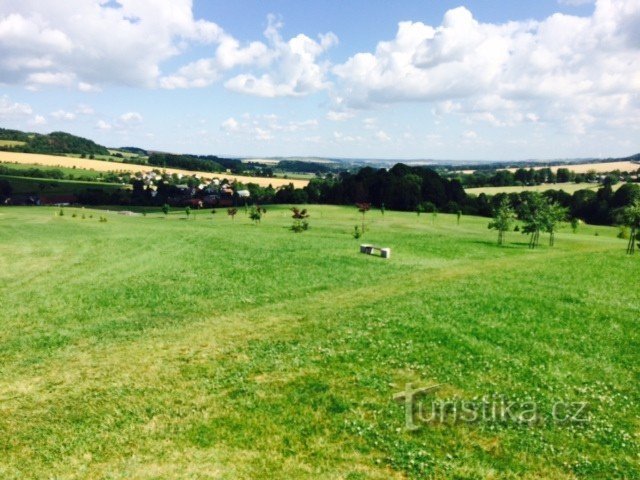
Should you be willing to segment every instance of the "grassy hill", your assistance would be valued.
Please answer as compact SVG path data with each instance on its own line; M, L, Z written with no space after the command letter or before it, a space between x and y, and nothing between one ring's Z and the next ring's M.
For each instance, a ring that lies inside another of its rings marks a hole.
M528 251L524 235L508 233L506 247L497 247L487 219L444 215L432 216L392 212L367 214L368 231L361 241L350 236L361 217L355 208L311 206L310 230L299 235L289 231L290 211L272 207L256 227L241 213L233 222L225 213L200 212L187 221L183 212L130 217L84 209L87 218L48 208L0 208L0 478L238 478L379 479L400 478L467 479L639 479L640 341L638 330L640 258L625 256L625 241L616 238L617 229L585 226L558 234L556 247ZM536 403L539 415L533 424L503 421L421 423L417 431L406 430L404 406L393 399L410 381L414 386L441 385L427 400L460 399L477 403L483 398ZM587 402L586 422L553 420L551 413L558 402ZM393 248L389 261L357 253L362 241Z

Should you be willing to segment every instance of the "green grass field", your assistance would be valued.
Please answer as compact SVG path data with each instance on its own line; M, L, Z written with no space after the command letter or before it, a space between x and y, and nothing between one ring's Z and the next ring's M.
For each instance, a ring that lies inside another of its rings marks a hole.
M23 146L26 142L21 141L9 140L0 140L0 146L5 147Z
M57 170L62 171L64 175L72 175L79 178L80 176L94 178L98 178L106 172L99 172L94 170L86 169L63 167L56 167L34 164L27 164L4 162L0 162L0 166L5 166L12 169L19 170L39 169L44 171Z
M494 195L500 193L520 193L526 191L532 191L543 192L549 190L561 190L571 194L575 193L576 191L586 189L596 191L603 186L602 185L591 183L559 183L555 184L545 184L529 186L515 186L493 187L488 187L466 188L465 191L469 194L477 194L484 193L487 195ZM614 191L616 190L625 183L620 182L612 187Z
M48 178L37 178L0 175L0 179L8 180L11 185L13 194L76 194L87 189L117 190L130 188L130 185L92 181L61 180Z
M390 479L640 479L640 342L638 324L640 309L640 255L629 257L614 228L581 226L575 235L567 228L557 235L556 247L528 250L524 234L509 232L506 247L495 246L496 233L487 229L488 219L465 217L457 226L455 216L368 212L366 236L356 241L351 234L361 217L354 207L309 206L311 230L300 234L290 232L290 212L283 207L271 207L260 225L253 226L241 210L234 222L223 212L200 211L187 220L182 212L129 217L110 212L82 209L27 208L0 208L0 479L48 478L171 479ZM536 402L541 419L531 425L514 422L434 423L409 432L405 427L405 409L392 398L410 381L416 386L442 384L432 398L476 400L485 397ZM556 402L588 402L586 422L550 421L549 411ZM361 241L393 248L389 261L358 253Z

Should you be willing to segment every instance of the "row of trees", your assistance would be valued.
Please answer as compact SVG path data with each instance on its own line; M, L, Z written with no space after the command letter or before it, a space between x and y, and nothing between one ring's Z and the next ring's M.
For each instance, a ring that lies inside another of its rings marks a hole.
M186 170L210 172L222 172L228 169L233 170L237 170L241 164L240 160L229 159L225 159L213 156L179 155L175 154L159 153L151 153L148 158L148 163L154 166L187 169Z
M495 187L549 184L573 182L578 183L597 181L598 175L595 170L589 170L584 173L578 173L565 167L559 168L555 172L549 167L537 169L531 168L519 168L513 171L503 169L497 170L477 170L472 173L450 173L446 177L458 179L465 188L496 186ZM613 169L604 176L615 182L622 178L627 181L635 175L629 172L623 172ZM640 173L640 165L635 173Z
M561 223L570 220L574 229L577 225L578 219L569 217L569 209L552 200L538 193L533 193L515 209L507 196L502 196L494 211L492 219L487 228L498 231L498 244L503 245L506 232L510 231L516 219L520 220L523 224L521 231L525 234L529 234L529 248L533 249L539 246L540 232L549 233L549 246L555 246L555 235ZM626 253L633 254L640 236L640 194L630 204L616 210L615 214L617 219L616 224L623 226L629 231L629 239Z
M528 200L521 204L518 213L513 207L508 198L503 197L495 210L493 219L487 227L498 231L498 244L503 245L506 231L510 231L512 225L516 219L520 219L523 223L522 233L530 235L529 248L535 249L539 244L540 232L549 233L549 246L555 246L555 234L560 223L567 220L568 209L553 201L547 199L539 194L533 194Z

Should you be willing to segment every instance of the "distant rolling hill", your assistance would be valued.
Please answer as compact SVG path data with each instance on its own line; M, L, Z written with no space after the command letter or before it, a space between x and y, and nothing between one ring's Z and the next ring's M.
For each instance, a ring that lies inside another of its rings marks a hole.
M18 152L31 153L54 154L109 155L109 150L105 147L96 143L91 140L64 132L53 132L48 134L28 133L16 130L0 129L0 140L4 141L0 148Z

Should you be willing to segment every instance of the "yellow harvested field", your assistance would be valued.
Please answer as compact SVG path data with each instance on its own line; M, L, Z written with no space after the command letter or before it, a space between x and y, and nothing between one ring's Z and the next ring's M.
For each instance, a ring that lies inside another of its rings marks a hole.
M18 163L71 168L79 168L107 172L145 172L160 168L149 165L141 165L59 156L10 152L0 152L0 162ZM225 178L231 181L235 180L244 183L253 183L263 186L271 185L275 188L292 183L297 188L302 188L308 184L308 180L273 178L242 176L223 173L201 172L170 168L166 168L165 171L170 174L196 175L204 179Z
M577 173L586 173L590 171L594 171L597 173L601 173L619 170L622 172L634 172L640 169L640 164L627 161L621 161L617 162L611 162L591 163L570 165L566 165L550 167L553 172L557 172L558 168L566 168ZM511 168L510 171L515 172L517 168ZM546 167L533 167L536 170Z
M499 193L520 193L527 191L543 192L549 190L561 190L566 192L572 194L579 190L587 189L595 191L603 186L596 183L577 183L566 182L568 183L545 184L530 186L514 186L492 187L486 187L466 188L465 191L468 194L473 194L478 195L482 193L489 195L495 195ZM612 187L614 191L621 187L624 183L620 182Z
M622 172L636 172L640 167L640 163L636 163L629 161L620 161L616 162L609 162L591 163L567 165L562 165L549 167L554 173L560 168L566 168L576 173L586 173L590 171L594 171L597 173L603 173L618 170ZM462 170L461 173L468 174L472 174L475 170ZM543 168L548 168L545 166L532 167L535 171ZM510 168L507 170L514 172L519 168Z

